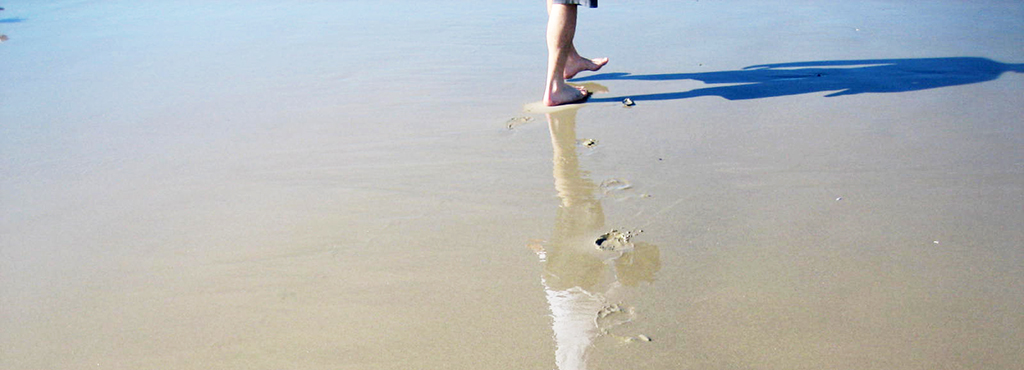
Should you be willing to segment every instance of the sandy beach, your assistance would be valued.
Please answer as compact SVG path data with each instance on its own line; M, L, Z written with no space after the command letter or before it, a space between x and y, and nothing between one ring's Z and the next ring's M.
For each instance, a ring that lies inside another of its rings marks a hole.
M598 9L580 9L576 45L583 55L612 59L604 69L571 80L596 92L586 104L539 109L546 63L544 3L292 1L109 1L0 2L0 239L0 369L1024 369L1024 20L1024 2L1010 1L603 1Z

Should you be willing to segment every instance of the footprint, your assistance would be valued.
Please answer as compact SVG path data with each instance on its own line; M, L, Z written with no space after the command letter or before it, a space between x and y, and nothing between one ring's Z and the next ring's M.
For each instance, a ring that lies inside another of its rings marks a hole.
M611 198L618 201L621 201L638 196L633 191L633 185L628 180L616 178L614 178L603 181L599 186L602 192L603 196Z
M514 117L505 122L506 128L510 130L517 128L517 127L533 120L533 117L523 116L517 116L519 117Z
M610 193L615 193L624 191L632 188L632 185L628 180L614 178L603 181L600 185L602 191L606 196Z
M636 318L635 308L631 307L624 307L620 304L607 305L597 313L596 322L600 330L606 333L611 329L632 321Z
M601 235L595 241L597 249L609 251L628 251L633 249L633 244L631 241L632 238L642 232L642 230L629 231L623 232L614 229L609 232Z

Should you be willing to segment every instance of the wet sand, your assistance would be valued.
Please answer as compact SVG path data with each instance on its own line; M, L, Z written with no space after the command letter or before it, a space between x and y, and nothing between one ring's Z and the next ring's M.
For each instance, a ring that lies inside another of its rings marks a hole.
M555 110L534 110L544 75L543 4L439 2L428 8L394 2L51 2L12 2L0 14L2 81L0 88L0 357L2 369L410 369L687 369L1012 369L1024 365L1024 94L1023 5L1016 2L756 2L602 3L601 8L581 10L577 46L585 54L612 58L606 69L577 78L599 92L583 105Z

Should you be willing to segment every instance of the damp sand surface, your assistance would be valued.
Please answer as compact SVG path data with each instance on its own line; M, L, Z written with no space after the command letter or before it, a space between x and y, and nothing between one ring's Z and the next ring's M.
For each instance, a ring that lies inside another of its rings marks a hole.
M1013 1L851 2L712 1L603 3L599 9L581 9L577 45L584 54L612 58L603 71L578 76L595 95L583 105L537 110L545 63L543 4L437 1L426 7L396 2L323 2L69 1L7 1L1 14L0 162L0 369L615 369L681 369L1011 369L1024 367L1024 97L1023 5ZM616 248L599 249L602 234L640 230Z

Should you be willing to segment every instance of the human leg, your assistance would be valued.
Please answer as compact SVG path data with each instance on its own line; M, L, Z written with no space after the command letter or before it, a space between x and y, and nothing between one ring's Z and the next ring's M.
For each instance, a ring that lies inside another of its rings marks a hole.
M577 9L577 5L553 4L549 0L548 5L549 17L546 34L546 38L548 50L548 63L546 83L544 98L544 104L550 106L565 104L581 100L586 97L587 93L565 83L566 66L575 32Z
M573 42L570 42L569 47L570 50L567 57L565 70L563 74L563 79L570 79L580 72L585 71L596 71L602 68L610 60L607 58L585 58L578 53ZM597 1L585 1L586 5L590 7L597 7ZM547 0L547 6L549 17L553 0ZM562 4L581 3L580 1L561 1L557 1Z

